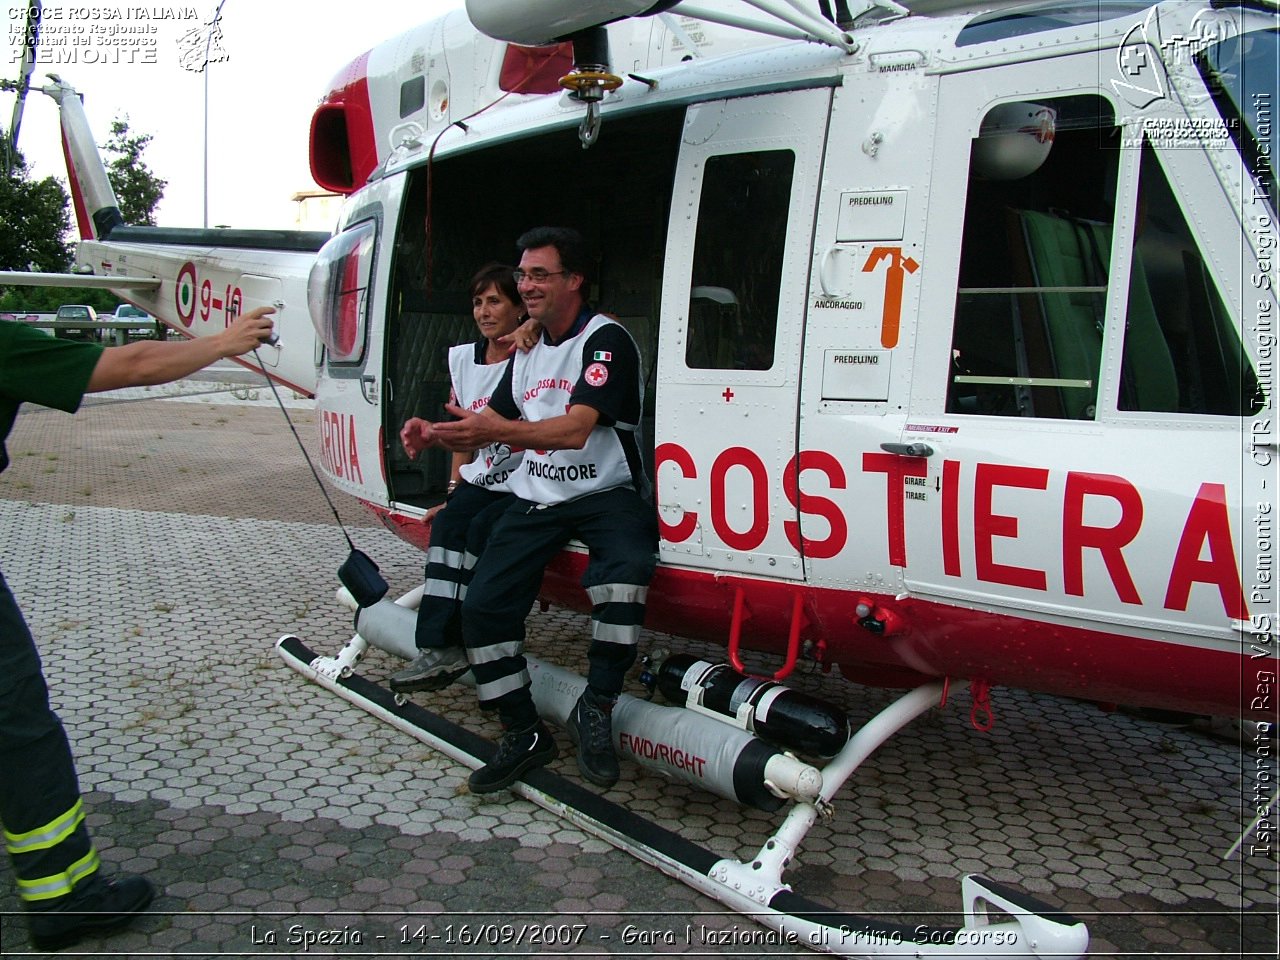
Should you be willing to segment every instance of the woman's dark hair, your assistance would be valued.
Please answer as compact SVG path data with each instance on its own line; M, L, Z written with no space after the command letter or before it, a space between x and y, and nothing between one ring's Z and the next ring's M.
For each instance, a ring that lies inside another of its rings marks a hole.
M494 286L502 296L515 305L521 306L522 302L513 275L515 267L495 262L490 262L479 269L470 281L469 294L472 299L479 297L489 286Z
M589 251L585 240L579 232L571 228L543 226L531 229L522 234L517 241L517 247L522 251L550 246L556 248L563 269L568 272L580 274L584 279L584 284L590 281L590 262Z

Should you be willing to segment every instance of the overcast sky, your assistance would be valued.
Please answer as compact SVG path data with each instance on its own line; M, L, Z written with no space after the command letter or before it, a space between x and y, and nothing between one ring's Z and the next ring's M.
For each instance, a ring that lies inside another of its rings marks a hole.
M289 198L297 191L315 188L308 168L307 141L311 112L338 70L371 47L464 2L460 0L225 0L222 10L222 46L227 58L208 67L209 223L245 227L292 227L295 209ZM32 86L47 82L45 74L56 73L82 93L96 142L105 143L114 117L127 116L132 131L155 137L143 158L154 173L169 182L156 219L163 226L202 226L204 212L205 76L181 67L179 53L193 44L183 36L211 21L218 0L201 0L164 4L47 0L41 42L43 62L37 62ZM57 107L49 97L33 92L28 97L18 144L36 176L66 177L59 140ZM18 78L23 0L6 2L9 26L2 77ZM117 34L110 44L97 28L155 29L145 35ZM7 130L15 96L0 93L0 119ZM174 14L171 19L142 19L137 11Z

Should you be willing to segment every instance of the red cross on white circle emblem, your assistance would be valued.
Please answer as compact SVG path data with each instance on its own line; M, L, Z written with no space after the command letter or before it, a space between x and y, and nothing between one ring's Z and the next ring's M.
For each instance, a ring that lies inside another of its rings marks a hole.
M585 371L584 375L587 382L594 387L598 387L602 386L607 382L609 375L608 369L603 363L592 363Z

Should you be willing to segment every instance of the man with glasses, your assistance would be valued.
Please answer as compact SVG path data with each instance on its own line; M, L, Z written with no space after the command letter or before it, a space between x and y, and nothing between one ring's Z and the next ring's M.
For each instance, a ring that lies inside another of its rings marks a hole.
M543 336L527 354L514 354L487 408L477 415L449 406L457 421L434 425L434 440L453 450L470 450L498 441L526 451L521 467L508 481L518 500L500 519L477 566L463 606L463 634L481 706L496 709L506 731L492 760L469 777L472 792L487 793L508 787L530 769L549 763L559 752L533 701L523 648L526 616L537 595L545 566L572 538L585 542L591 555L582 581L594 606L587 686L568 719L567 732L577 746L579 766L585 778L602 787L612 786L620 776L612 737L611 714L628 668L634 663L648 587L656 563L657 529L637 437L642 407L642 381L638 346L623 326L586 306L587 258L583 237L571 229L542 227L526 232L517 243L523 254L515 275L528 315L542 324Z

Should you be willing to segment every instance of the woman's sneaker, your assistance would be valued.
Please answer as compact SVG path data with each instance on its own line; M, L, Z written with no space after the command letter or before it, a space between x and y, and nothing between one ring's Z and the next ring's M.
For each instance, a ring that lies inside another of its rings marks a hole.
M460 647L423 648L409 666L393 674L390 678L390 688L396 692L431 691L445 688L470 669L464 648Z

